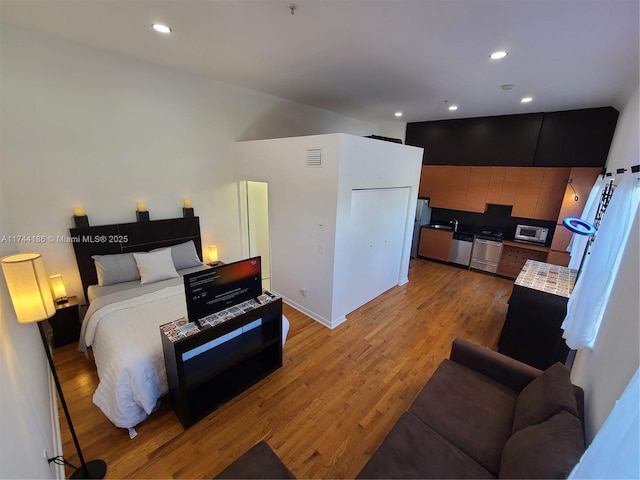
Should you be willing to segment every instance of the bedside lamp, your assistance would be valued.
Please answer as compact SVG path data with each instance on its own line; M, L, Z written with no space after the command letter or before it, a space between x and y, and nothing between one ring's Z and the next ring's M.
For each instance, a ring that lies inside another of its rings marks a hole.
M219 260L217 246L213 245L209 245L208 247L208 251L209 265L215 265L219 263Z
M65 286L63 282L61 274L50 275L50 278L51 287L55 301L58 304L67 303L68 299Z
M71 478L90 478L99 479L104 478L106 471L106 463L102 460L95 460L85 463L70 416L43 327L41 321L53 316L56 311L51 292L47 282L47 278L42 259L39 253L19 253L0 258L0 262L18 322L23 324L37 322L41 338L58 393L81 464L72 475Z

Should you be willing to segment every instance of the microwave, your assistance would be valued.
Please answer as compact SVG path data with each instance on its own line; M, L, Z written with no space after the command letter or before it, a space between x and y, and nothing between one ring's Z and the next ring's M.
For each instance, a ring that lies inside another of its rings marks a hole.
M548 228L533 226L518 224L516 228L514 239L515 240L538 243L542 244L546 243L548 232Z

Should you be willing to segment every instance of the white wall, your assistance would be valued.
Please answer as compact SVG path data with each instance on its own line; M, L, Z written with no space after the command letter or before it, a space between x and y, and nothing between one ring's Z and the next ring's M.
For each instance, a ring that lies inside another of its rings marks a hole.
M404 210L404 222L397 224L404 232L400 255L400 269L393 283L399 285L407 283L416 202L424 149L387 142L355 137L344 135L341 144L341 158L339 180L336 242L337 248L335 261L334 306L334 323L341 318L335 315L346 315L362 304L354 304L349 293L358 286L349 284L350 280L364 280L367 274L372 274L373 269L368 270L366 265L356 266L349 263L353 248L358 248L359 238L355 236L342 245L339 240L346 238L351 222L353 190L360 189L376 189L394 187L408 187L408 208ZM372 245L372 256L377 252L384 255L385 248L381 245ZM367 291L374 291L373 279L370 284L361 285L365 299ZM345 264L358 269L357 275L344 273ZM391 204L385 206L389 214L396 218L398 211L389 212ZM385 217L385 213L382 209L379 213L381 219ZM385 241L392 242L391 237Z
M201 221L204 245L217 244L223 262L241 258L238 184L231 152L236 141L241 140L347 131L356 135L386 134L388 126L379 130L376 125L244 89L145 63L2 24L0 31L0 141L0 235L68 236L73 206L84 207L92 225L135 220L135 201L145 201L153 219L181 216L182 196L189 196ZM2 366L0 476L12 478L41 478L53 475L43 458L43 448L53 448L46 363L35 325L17 325L3 279L0 288ZM71 244L49 242L0 245L2 254L34 250L41 253L48 273L62 273L69 295L81 295L81 288Z
M222 261L240 259L239 236L238 189L231 153L234 142L240 139L345 131L359 135L371 134L377 126L248 90L109 54L2 25L2 187L6 190L7 210L14 219L15 234L51 236L68 235L73 206L83 206L92 225L118 222L135 221L135 202L144 201L153 219L181 216L182 196L189 196L201 221L204 244L218 244ZM81 290L71 245L48 243L41 245L20 245L20 249L38 248L51 272L62 273L70 294L80 294Z
M640 228L637 217L617 276L613 288L593 350L582 349L577 353L572 372L572 380L584 388L587 418L585 424L587 436L589 442L601 427L614 405L640 364L640 303L638 299L638 286L640 282ZM639 147L640 143L640 118L638 89L621 111L609 154L607 164L607 170L615 172L617 168L627 168L640 163Z
M286 301L324 325L333 328L346 319L345 315L353 311L353 306L346 298L352 290L350 286L343 286L341 274L346 264L343 254L350 249L340 247L354 240L339 227L349 222L353 189L403 187L410 188L411 207L415 207L423 149L376 140L340 134L299 137L238 143L236 151L239 177L247 180L266 181L269 185L269 213L271 240L272 289L284 297ZM401 271L394 280L396 284L406 281L414 211L404 212L408 242L402 254ZM306 157L308 148L321 148L323 168L306 167Z
M239 142L236 147L238 174L243 179L268 182L271 259L271 285L273 290L286 298L289 302L321 323L331 325L334 247L340 148L340 135L319 135L259 141ZM322 168L311 168L306 166L307 148L318 148L322 150Z

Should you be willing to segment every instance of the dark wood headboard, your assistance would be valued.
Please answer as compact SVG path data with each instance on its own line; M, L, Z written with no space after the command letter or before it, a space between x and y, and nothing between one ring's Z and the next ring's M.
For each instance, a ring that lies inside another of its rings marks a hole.
M149 251L156 248L167 247L193 240L199 257L202 261L202 248L199 221L199 217L192 217L106 225L75 228L70 228L70 234L73 239L73 245L84 292L86 299L88 286L98 284L96 270L92 256L99 255Z

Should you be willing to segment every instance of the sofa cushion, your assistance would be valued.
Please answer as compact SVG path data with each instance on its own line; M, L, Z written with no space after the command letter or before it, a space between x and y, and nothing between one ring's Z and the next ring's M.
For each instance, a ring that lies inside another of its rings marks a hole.
M527 386L522 391L517 397L513 423L512 433L516 433L523 428L546 421L561 411L566 411L577 417L578 416L577 405L574 389L571 383L569 369L562 364L558 362L547 369Z
M216 476L215 479L294 479L296 478L265 441L261 441L246 452Z
M472 459L419 420L411 413L405 412L356 478L384 479L395 478L495 478L492 474L483 468Z
M536 478L555 479L566 478L577 463L585 449L583 432L581 422L573 415L565 411L561 411L547 421L521 429L508 440L503 451L499 478Z
M420 393L409 410L427 425L448 440L494 475L498 475L503 447L510 436L517 393L501 384L475 371L449 360L444 360Z

